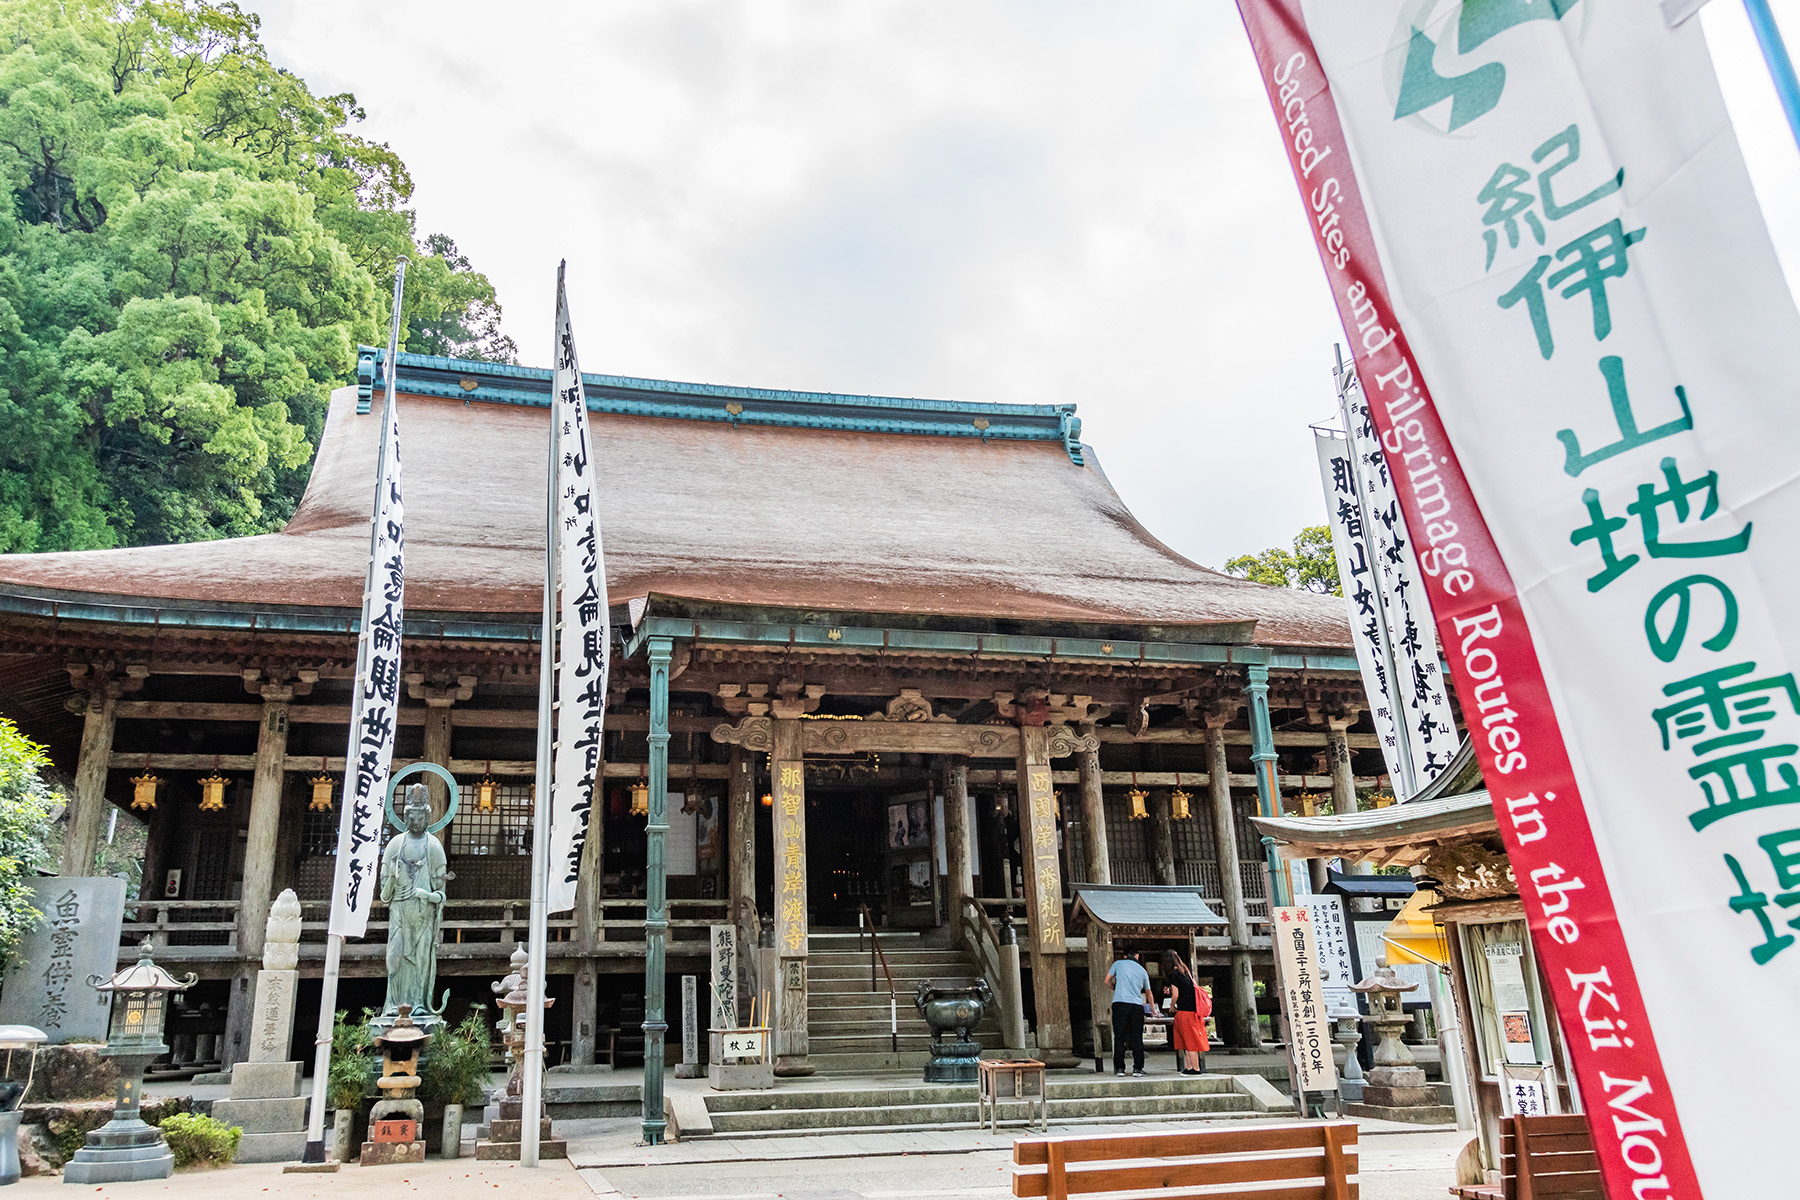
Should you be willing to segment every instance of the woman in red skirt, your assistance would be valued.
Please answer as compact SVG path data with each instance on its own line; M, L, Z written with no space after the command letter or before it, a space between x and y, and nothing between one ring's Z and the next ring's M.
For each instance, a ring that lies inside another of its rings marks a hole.
M1159 962L1166 995L1174 996L1173 1045L1176 1050L1185 1053L1185 1064L1179 1072L1188 1075L1203 1074L1202 1055L1209 1047L1203 1020L1211 1013L1211 998L1198 984L1180 957L1171 950L1165 950Z

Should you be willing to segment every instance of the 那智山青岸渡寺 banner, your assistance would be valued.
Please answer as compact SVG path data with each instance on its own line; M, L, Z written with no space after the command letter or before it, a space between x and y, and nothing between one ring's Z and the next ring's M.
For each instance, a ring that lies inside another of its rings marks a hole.
M1696 21L1668 30L1657 5L1606 0L1239 0L1265 85L1377 425L1555 1007L1562 1020L1610 1197L1730 1197L1780 1194L1788 1071L1746 1071L1718 1048L1702 1014L1723 1014L1758 1032L1760 1061L1800 1062L1800 1026L1790 1016L1800 977L1800 696L1791 670L1800 653L1800 490L1793 481L1800 454L1800 320L1777 264Z

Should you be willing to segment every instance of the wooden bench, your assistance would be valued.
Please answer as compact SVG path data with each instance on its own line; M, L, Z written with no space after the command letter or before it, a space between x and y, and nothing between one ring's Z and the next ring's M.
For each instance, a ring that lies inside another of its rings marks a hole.
M1068 1196L1156 1190L1159 1200L1239 1195L1209 1189L1236 1184L1257 1185L1250 1193L1260 1200L1357 1200L1357 1127L1353 1121L1213 1128L1177 1133L1021 1138L1014 1142L1013 1196L1065 1200Z
M1453 1186L1449 1192L1460 1200L1606 1200L1586 1120L1580 1114L1536 1117L1514 1116L1501 1125L1501 1183Z

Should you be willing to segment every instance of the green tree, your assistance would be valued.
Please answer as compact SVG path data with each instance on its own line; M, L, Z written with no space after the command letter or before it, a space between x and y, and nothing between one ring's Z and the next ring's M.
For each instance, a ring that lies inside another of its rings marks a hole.
M240 536L278 528L302 495L330 389L350 377L356 344L381 338L396 258L411 256L405 305L409 349L511 358L491 284L444 238L415 243L411 177L394 151L350 132L364 114L350 94L315 98L302 79L273 65L257 38L259 19L231 3L77 0L0 0L0 189L10 203L0 210L0 551L77 549Z
M1228 561L1223 568L1226 574L1269 585L1305 590L1328 595L1342 595L1330 530L1327 525L1304 527L1294 538L1291 549L1273 547L1256 554L1238 556Z
M55 797L40 775L40 769L50 762L46 749L22 735L13 722L0 717L0 972L6 968L21 938L36 925L42 913L31 906L28 887L40 867L48 867L45 843Z

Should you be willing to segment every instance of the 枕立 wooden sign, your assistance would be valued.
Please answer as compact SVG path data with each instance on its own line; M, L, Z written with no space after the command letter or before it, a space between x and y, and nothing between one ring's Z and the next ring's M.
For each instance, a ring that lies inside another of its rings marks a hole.
M1800 694L1790 670L1800 646L1800 559L1788 546L1800 523L1795 402L1800 385L1800 322L1761 221L1697 24L1669 31L1657 6L1594 0L1508 5L1468 0L1239 0L1309 221L1350 339L1544 970L1567 1034L1607 1191L1615 1200L1776 1195L1790 1187L1781 1158L1765 1151L1786 1135L1784 1072L1744 1072L1718 1050L1696 1013L1727 1011L1765 1033L1758 1052L1773 1063L1800 1060L1800 1031L1789 1013L1800 970Z

